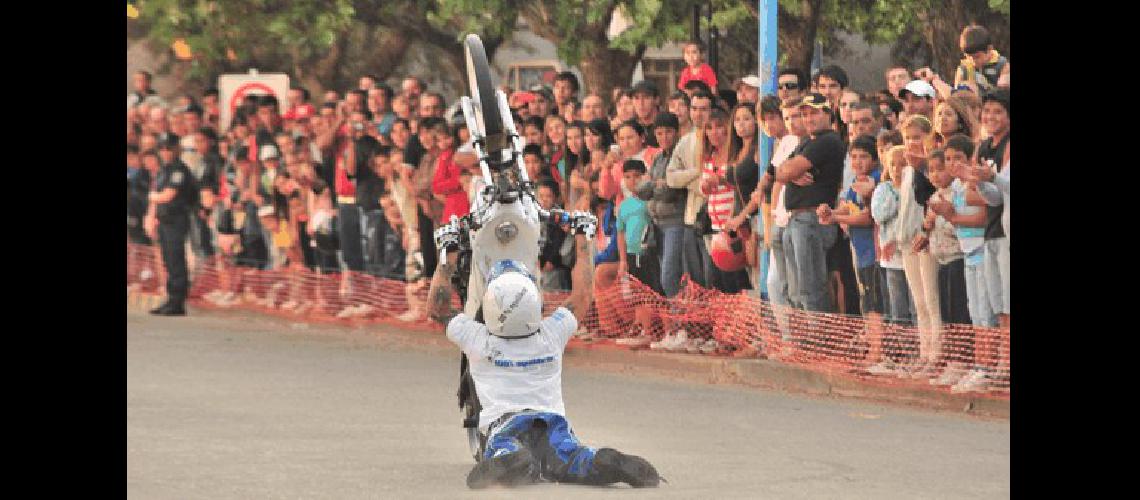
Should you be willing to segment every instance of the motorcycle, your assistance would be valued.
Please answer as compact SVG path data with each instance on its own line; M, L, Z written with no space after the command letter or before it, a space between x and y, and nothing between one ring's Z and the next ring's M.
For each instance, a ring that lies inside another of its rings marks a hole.
M522 154L524 143L515 126L506 95L494 87L486 53L480 37L470 33L465 39L464 46L470 96L461 97L460 104L482 175L475 180L482 183L468 213L462 217L452 216L451 220L437 229L434 236L441 263L446 262L449 250L458 252L457 266L451 283L464 305L463 312L477 321L483 321L481 303L487 275L496 262L509 259L524 263L537 277L541 271L538 261L541 245L541 224L549 221L570 226L571 230L592 237L597 227L597 217L585 212L547 211L540 207L534 194L535 188L525 169ZM481 407L473 380L469 373L467 356L461 353L459 387L457 395L470 450L476 462L481 460L487 437L479 429Z

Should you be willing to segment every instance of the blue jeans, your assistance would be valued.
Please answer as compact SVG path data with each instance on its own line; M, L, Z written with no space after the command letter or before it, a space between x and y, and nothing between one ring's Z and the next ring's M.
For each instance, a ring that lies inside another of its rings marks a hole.
M890 315L890 321L895 324L912 324L912 317L909 287L903 269L892 269L884 268L887 278L886 282L888 293L890 298L889 302L890 306L888 310Z
M1009 274L1010 266L1009 243L1007 238L985 239L985 257L984 272L987 285L987 296L994 314L1010 314L1010 285Z
M684 266L683 261L683 245L686 238L685 233L686 229L683 225L658 226L663 236L661 256L661 287L666 297L674 297L679 290L680 280Z
M793 213L783 237L786 260L793 261L795 269L794 273L798 282L798 301L804 310L816 312L831 312L831 305L827 291L828 279L826 258L828 250L836 243L838 227L833 225L821 225L815 212L810 210Z
M696 229L690 226L684 226L684 232L682 254L683 272L688 274L693 282L703 287L707 287L707 280L708 272L705 267L706 261L707 250L702 236L697 234Z
M998 327L997 319L989 301L984 270L984 264L969 265L968 261L964 268L968 306L972 324L981 327ZM984 252L983 248L979 248L978 252Z
M773 305L789 305L788 289L789 285L787 277L787 268L784 248L782 239L786 228L774 225L771 229L771 237L770 260L767 278L767 293Z
M563 416L549 412L533 412L525 411L512 416L505 422L490 431L483 456L484 460L501 455L519 452L521 448L527 447L541 464L543 476L550 480L573 483L598 484L602 483L599 472L594 468L594 459L597 449L582 445L573 433L567 420ZM542 421L546 426L535 426L536 421Z

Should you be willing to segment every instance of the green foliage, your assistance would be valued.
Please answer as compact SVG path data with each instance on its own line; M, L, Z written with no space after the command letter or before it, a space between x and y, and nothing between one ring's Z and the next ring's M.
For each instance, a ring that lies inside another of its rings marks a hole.
M252 62L303 59L318 55L328 50L352 23L355 12L352 1L346 0L252 0L239 2L204 0L146 0L139 3L140 16L136 22L143 24L149 39L161 46L169 47L174 40L181 38L188 44L194 55L191 76L216 73L221 68L244 65ZM227 50L232 50L238 61L227 62Z

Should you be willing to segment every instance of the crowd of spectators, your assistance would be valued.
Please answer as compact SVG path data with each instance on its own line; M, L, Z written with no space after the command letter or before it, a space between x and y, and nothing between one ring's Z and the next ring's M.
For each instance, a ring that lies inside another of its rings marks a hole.
M994 48L985 29L971 25L961 34L962 61L950 84L928 68L888 67L883 89L852 89L844 70L832 64L811 75L799 67L779 70L776 95L760 96L760 79L750 74L722 90L696 42L684 45L685 67L676 89L661 89L648 80L623 88L584 92L573 72L558 73L549 88L505 89L525 145L523 159L542 207L592 211L599 219L595 257L595 291L638 281L664 297L676 297L684 280L728 294L749 293L773 304L775 326L786 341L800 340L786 316L793 310L864 316L867 321L867 371L876 375L921 378L962 391L983 390L1009 372L994 340L978 335L971 359L953 358L944 352L943 324L954 323L1009 330L1009 63ZM152 90L150 73L138 72L128 102L128 241L151 246L156 226L145 200L160 165L179 160L192 172L200 192L189 243L199 264L218 254L224 264L250 270L307 271L343 276L337 317L383 316L387 312L363 300L369 284L353 277L364 274L408 283L404 321L426 321L426 309L416 298L436 269L433 230L452 216L468 212L480 174L461 113L448 114L447 100L415 77L403 78L398 90L367 74L348 91L328 90L317 100L301 87L290 88L286 105L272 96L246 96L226 128L219 128L218 90L166 100ZM601 326L654 349L716 349L716 340L697 337L612 294L594 294ZM540 261L543 290L569 290L574 256L564 227L544 226ZM284 301L243 289L240 276L204 296L219 305L247 301L299 311L335 302L294 297ZM918 356L898 355L885 348L894 324L918 328ZM760 158L760 141L771 138L770 158Z

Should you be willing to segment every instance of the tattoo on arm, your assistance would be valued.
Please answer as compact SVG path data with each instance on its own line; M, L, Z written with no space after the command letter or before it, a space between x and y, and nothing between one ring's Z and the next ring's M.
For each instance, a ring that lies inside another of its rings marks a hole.
M458 314L457 310L452 309L451 304L452 290L451 277L455 271L454 266L445 261L440 263L435 274L432 279L429 291L429 315L433 320L446 325Z

